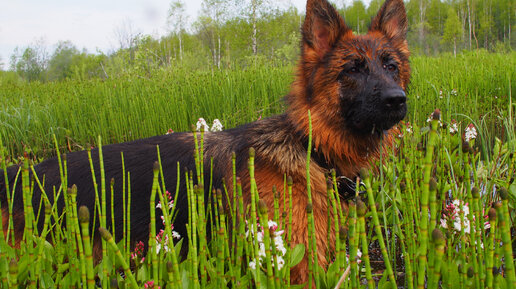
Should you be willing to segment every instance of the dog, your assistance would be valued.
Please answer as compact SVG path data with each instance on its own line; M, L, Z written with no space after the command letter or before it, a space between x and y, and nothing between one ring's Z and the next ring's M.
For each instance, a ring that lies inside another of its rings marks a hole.
M242 182L245 205L250 204L250 179L247 167L249 148L255 149L255 178L260 198L272 209L274 199L272 187L283 188L285 174L293 179L292 245L308 242L306 165L309 129L308 110L311 114L313 150L310 165L311 186L318 262L323 268L328 264L324 253L334 249L335 232L326 226L328 209L326 174L333 169L338 175L354 179L362 167L367 167L371 160L379 155L380 148L391 136L390 129L405 117L407 109L406 89L410 79L409 51L406 39L407 29L406 11L402 0L386 0L372 21L366 35L355 35L335 8L326 0L308 0L305 19L302 28L301 53L296 75L286 99L288 107L285 113L219 132L205 133L204 140L205 172L209 172L211 157L213 161L213 188L222 188L224 179L230 184L233 179L231 157L235 151L238 176ZM164 176L168 190L175 191L177 177L177 162L188 170L195 170L193 133L185 132L157 136L124 143L107 145L102 148L106 180L114 179L114 225L108 220L108 227L116 228L116 240L120 239L123 226L122 207L122 151L125 159L125 170L131 173L131 235L133 243L148 240L150 218L149 205L153 174L153 164L157 159L156 146L159 146ZM68 185L77 185L77 203L93 211L95 204L95 193L87 151L67 153L67 167ZM59 187L61 182L57 157L43 161L34 167L37 177L45 179L44 187L47 192ZM186 237L185 225L188 221L188 204L185 185L182 181L177 202L178 214L174 222L175 230ZM21 183L19 179L15 194L13 216L17 242L23 234L24 222ZM291 271L292 283L302 283L307 280L308 262L306 257ZM5 185L3 176L0 180L0 194L4 233L7 228L8 211ZM100 180L99 149L92 149L92 158L97 180ZM19 165L7 168L8 179L12 188ZM37 208L41 199L41 191L34 185L33 206ZM94 240L95 258L101 258L99 233ZM342 198L347 198L345 188L339 191ZM331 231L331 241L327 241L327 230ZM107 205L109 217L111 204L108 198ZM58 202L61 209L64 203L62 198ZM280 212L288 210L280 205ZM54 201L52 195L48 194L50 201Z

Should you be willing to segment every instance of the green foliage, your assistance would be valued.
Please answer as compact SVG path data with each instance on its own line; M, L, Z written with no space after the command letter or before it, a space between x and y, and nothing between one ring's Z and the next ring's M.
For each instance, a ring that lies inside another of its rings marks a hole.
M460 21L454 8L452 7L451 6L448 10L448 12L446 21L444 25L443 42L450 42L454 43L458 40L459 40L462 34L462 30Z
M439 121L450 122L447 118L434 115L431 127L401 126L401 135L393 140L395 147L383 152L384 157L376 162L374 171L362 170L361 175L367 189L368 207L359 199L356 208L357 223L355 217L342 218L335 213L335 220L341 227L346 226L350 230L339 235L340 242L350 248L349 260L354 269L350 271L345 260L346 251L330 252L330 261L327 268L317 266L309 273L319 288L366 288L362 281L367 278L369 287L388 288L398 287L414 288L416 280L410 278L413 268L422 278L418 288L438 288L439 284L444 288L512 288L516 279L512 261L511 232L514 210L513 204L509 204L514 188L510 184L515 173L514 138L502 143L490 161L480 161L480 153L454 145L461 142L461 134L439 127ZM187 175L183 181L191 182L186 192L191 212L188 223L189 250L187 259L180 259L178 254L183 244L181 240L165 248L163 239L155 242L155 230L149 238L151 245L145 256L142 247L135 249L127 247L124 238L117 245L112 236L113 232L102 228L95 232L105 240L101 262L95 265L91 257L90 212L84 207L76 209L75 188L68 189L63 213L43 198L45 212L41 216L31 206L30 193L37 182L29 182L29 162L25 159L21 175L23 186L25 219L32 220L45 217L44 228L40 231L30 222L25 224L24 239L13 249L11 235L0 235L0 280L2 288L25 287L44 288L67 287L83 287L94 288L97 281L105 287L137 288L159 286L163 288L217 288L227 287L250 288L301 288L305 285L290 285L288 270L300 262L307 252L309 257L314 253L302 244L286 248L291 252L283 268L277 269L272 252L266 250L267 255L254 270L251 266L257 241L243 225L237 230L227 231L229 222L223 210L215 210L193 184L193 175ZM371 266L366 248L378 249L378 243L384 257L374 256L376 263L381 262L385 265L403 252L403 263L395 267L397 273ZM274 219L279 229L264 230L262 238L265 245L276 241L270 234L276 230L291 232L291 226L275 212ZM167 196L159 186L163 168L156 162L151 195L157 197L163 204ZM239 208L229 205L232 215L242 214L241 222L257 222L256 207L252 214L244 213L240 192ZM258 203L261 225L271 217L265 204L257 199L252 204ZM211 238L208 244L204 226L208 215L214 219ZM232 233L244 236L236 249L227 245ZM203 163L202 141L195 140L196 162ZM484 222L484 213L492 205L497 211L489 214L489 229ZM329 198L328 207L338 207L334 198ZM218 207L223 208L219 191L216 199ZM254 165L251 160L249 168L252 183ZM153 198L148 209L157 212ZM329 195L339 196L331 190L336 183L330 183ZM435 229L427 237L426 224ZM242 192L260 197L251 185L251 192ZM106 209L103 205L99 214L106 217ZM355 212L355 204L350 202L350 212ZM366 227L366 223L375 225L375 231ZM364 254L360 257L357 247L363 248ZM9 218L8 223L13 217L12 213L2 215ZM427 148L420 148L420 142L426 142ZM201 188L204 181L201 176L198 180ZM284 199L292 195L282 191ZM480 170L483 166L487 172L485 176ZM63 188L56 188L58 194L63 192ZM171 207L171 215L178 209ZM66 185L66 174L61 180ZM234 252L245 252L236 257ZM383 239L390 240L385 247ZM285 210L293 211L290 204ZM283 241L287 234L281 233ZM85 257L80 253L84 247ZM309 238L314 237L309 229ZM155 249L159 243L161 250ZM482 195L477 188L482 188Z
M448 43L452 45L454 49L454 56L456 52L457 43L461 38L463 32L461 24L459 19L454 8L451 7L448 9L448 13L446 21L444 24L444 30L442 38L441 43Z
M243 67L256 64L256 57L270 63L292 64L296 62L299 48L300 28L304 17L297 9L268 0L233 1L229 0L204 0L202 11L189 28L183 1L173 1L170 6L166 25L171 33L159 39L133 32L130 25L126 25L117 30L119 49L107 55L98 51L94 54L79 50L69 41L59 41L51 57L47 55L41 41L22 49L17 49L11 59L11 69L28 81L51 81L69 79L113 78L129 76L150 77L161 70L179 66L187 70L199 70ZM492 51L508 53L516 47L516 17L511 17L510 11L515 11L514 0L492 0L488 1L470 0L449 1L437 0L409 0L406 4L409 31L407 37L412 55L435 55L453 51L455 55L466 49L482 48ZM339 11L353 31L362 34L366 33L371 20L377 13L384 0L373 0L366 6L362 0L355 0L350 4L339 7Z
M28 47L20 53L17 47L11 58L11 65L13 70L17 71L20 76L25 79L29 81L35 81L37 80L42 81L46 81L47 56L43 46L39 43Z
M210 121L219 117L225 127L229 128L283 111L282 97L288 92L294 70L293 66L272 63L264 56L247 58L242 66L220 70L201 70L197 67L175 67L163 68L151 73L127 68L121 71L106 70L106 79L90 78L87 69L76 71L76 78L54 83L23 83L15 74L7 72L0 75L0 93L4 106L0 108L0 137L11 156L20 156L24 150L31 150L36 157L50 156L55 148L46 140L55 133L60 141L59 146L74 150L82 149L86 143L95 143L95 135L100 135L111 144L164 133L170 128L176 131L189 130L200 116ZM412 57L412 80L408 90L409 96L409 111L407 120L411 122L425 121L430 113L429 106L439 106L446 117L459 121L467 119L464 114L476 119L483 117L486 130L503 137L505 128L499 125L499 118L507 108L510 92L509 84L516 75L516 57L514 51L510 54L496 54L484 52L463 53L456 57L445 55L438 57ZM90 61L102 62L106 58L102 55L84 61L84 66ZM145 67L147 58L141 58L136 53L135 60ZM187 52L182 60L186 63L195 57ZM291 45L295 45L296 40L292 38Z
M74 57L80 53L75 46L69 41L59 42L56 49L49 62L48 75L48 80L60 80L68 78L73 75L73 70L72 68Z

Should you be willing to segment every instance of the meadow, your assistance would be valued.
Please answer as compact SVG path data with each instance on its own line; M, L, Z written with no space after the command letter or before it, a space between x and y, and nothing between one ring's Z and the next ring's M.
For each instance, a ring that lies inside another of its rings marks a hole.
M277 65L261 65L225 70L205 70L187 71L179 67L158 71L151 77L137 76L115 79L42 83L36 82L27 83L0 79L0 98L2 102L0 109L0 136L9 156L21 156L23 151L30 151L40 158L55 154L52 137L55 133L60 146L69 150L82 149L86 143L94 144L97 136L101 136L105 143L121 142L166 133L169 128L175 131L187 131L201 116L210 122L217 117L225 127L229 128L284 111L283 97L287 94L295 72L292 66ZM448 55L435 58L418 56L411 58L412 76L408 94L409 113L406 120L412 123L422 123L436 107L442 109L444 121L472 119L479 122L484 118L487 130L505 138L506 132L497 125L499 116L506 117L509 92L516 77L516 53L498 54L483 52L469 52L455 57Z
M516 76L516 53L498 54L476 51L457 55L443 55L435 58L416 56L411 59L412 78L408 93L409 112L391 149L372 165L374 169L361 171L361 178L365 185L355 201L350 202L349 212L341 211L334 176L329 175L328 202L333 209L327 223L339 232L334 252L326 252L331 265L321 269L311 257L309 283L319 288L473 288L516 288L514 262L516 185L514 181L516 166L515 106L512 100ZM0 284L2 288L95 288L224 288L297 288L289 283L289 268L297 264L306 251L309 256L317 255L315 245L289 247L291 215L279 213L277 205L270 209L258 201L247 211L243 207L241 194L258 195L256 191L242 192L239 183L228 184L238 193L232 201L230 213L221 209L224 191L214 191L210 201L197 192L209 182L189 175L182 180L187 182L191 211L188 236L189 252L185 261L178 256L181 247L186 245L180 240L173 245L167 241L174 236L169 225L176 208L163 209L166 232L150 232L148 252L129 246L128 237L115 244L109 228L89 233L87 215L92 214L106 225L105 209L100 206L93 212L75 206L76 188L56 188L55 194L66 195L66 214L60 216L55 207L44 201L39 205L49 207L45 215L36 215L28 204L25 209L27 220L23 240L18 248L12 248L12 230L0 234ZM121 142L173 131L190 130L201 116L210 122L217 117L228 128L284 111L282 98L288 91L294 72L291 66L259 65L229 70L186 71L180 68L172 68L157 72L150 77L45 83L4 80L0 83L0 138L3 148L0 153L2 168L21 161L23 165L19 175L22 179L24 196L30 199L31 187L39 184L27 180L33 163L49 156L108 143ZM158 199L163 204L174 198L174 192L167 193L160 183L161 169L156 163L150 209ZM93 264L91 246L92 233L103 237L103 261ZM289 208L291 181L285 175L285 187L277 200ZM32 225L40 218L45 218L47 226L40 232ZM101 199L109 198L109 188L103 187L99 192ZM208 221L212 222L211 236L203 229ZM63 227L64 218L70 226Z

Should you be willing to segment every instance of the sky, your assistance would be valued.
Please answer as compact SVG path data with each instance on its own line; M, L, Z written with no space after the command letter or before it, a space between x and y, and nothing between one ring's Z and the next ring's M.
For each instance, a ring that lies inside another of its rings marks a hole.
M30 0L0 0L1 5L0 14L0 66L3 62L3 68L7 69L9 65L9 59L16 47L23 49L37 42L44 45L50 54L58 41L70 41L79 49L85 48L88 52L93 53L100 51L107 53L113 51L119 47L115 31L123 29L152 36L157 38L168 33L166 26L167 13L171 0ZM195 20L200 9L202 0L185 0L186 11L191 21ZM284 6L295 5L300 12L305 10L306 0L272 0L280 2ZM341 4L342 0L335 0ZM352 0L343 0L349 3Z

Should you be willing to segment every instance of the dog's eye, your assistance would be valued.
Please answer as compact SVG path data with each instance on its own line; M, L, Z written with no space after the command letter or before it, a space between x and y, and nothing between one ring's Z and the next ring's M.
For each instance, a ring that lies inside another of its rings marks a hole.
M395 72L397 70L397 66L393 64L384 64L383 67L384 69L389 71L390 72Z
M348 71L348 73L353 73L351 74L359 72L359 69L356 67L351 67Z

